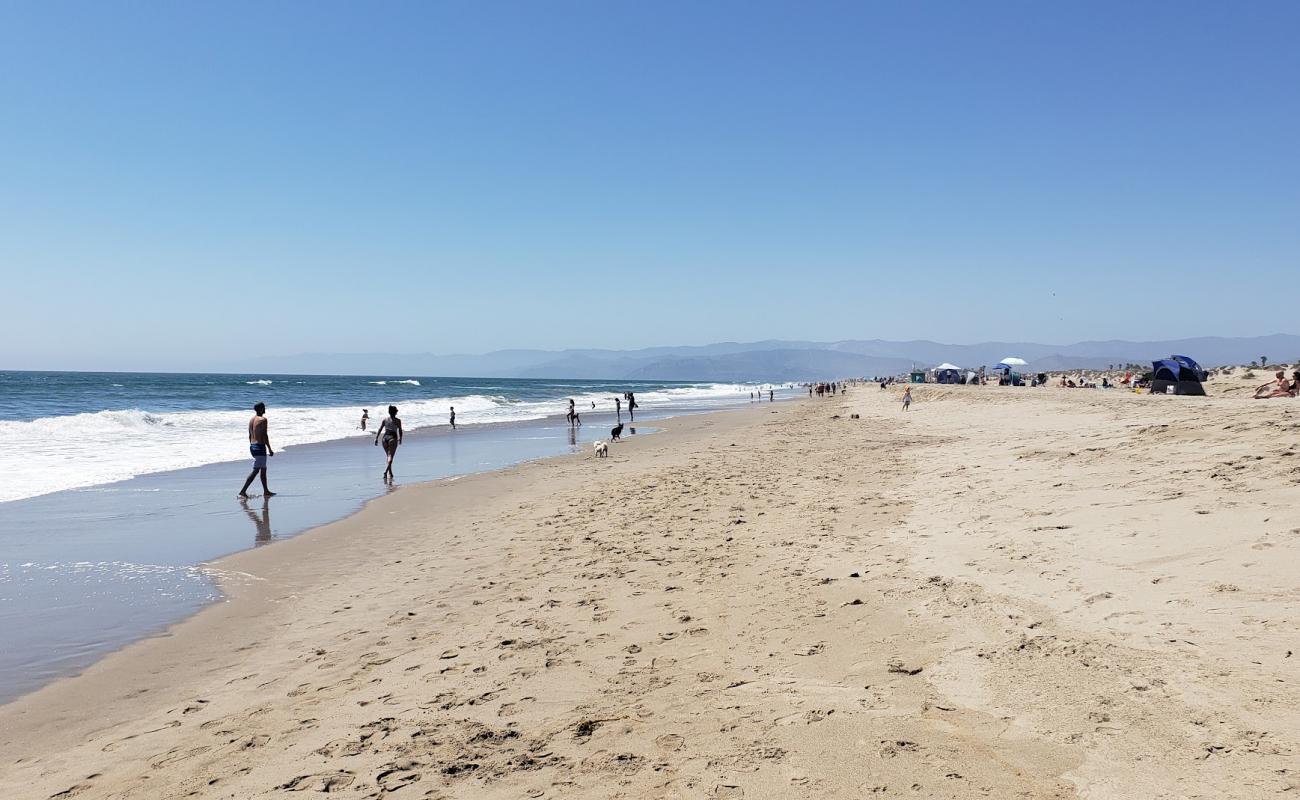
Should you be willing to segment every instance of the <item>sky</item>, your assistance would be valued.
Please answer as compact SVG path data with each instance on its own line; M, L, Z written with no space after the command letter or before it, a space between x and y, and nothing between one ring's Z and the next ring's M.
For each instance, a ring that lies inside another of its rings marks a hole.
M1300 46L1298 2L605 2L55 2L0 3L0 369L201 369L247 357L312 352L466 353L511 347L635 347L781 338L1058 341L1300 333Z

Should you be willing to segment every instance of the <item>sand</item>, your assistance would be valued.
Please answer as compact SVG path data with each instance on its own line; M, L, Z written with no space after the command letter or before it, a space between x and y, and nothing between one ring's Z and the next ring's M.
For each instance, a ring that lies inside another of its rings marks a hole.
M1262 798L1300 789L1300 580L1300 401L1153 397L1123 391L921 386L907 415L898 411L898 393L869 386L842 396L669 421L666 432L614 445L607 461L582 453L488 474L401 489L341 523L218 562L228 599L154 639L128 647L85 672L0 708L0 798L248 798L328 791L343 797L466 798L745 797Z

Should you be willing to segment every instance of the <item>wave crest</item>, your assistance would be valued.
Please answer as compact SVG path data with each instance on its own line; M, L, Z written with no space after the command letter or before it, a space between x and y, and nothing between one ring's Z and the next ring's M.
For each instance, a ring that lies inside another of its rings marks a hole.
M62 490L91 487L150 473L246 459L248 410L202 410L161 412L129 409L84 413L22 421L0 420L0 472L7 476L0 486L0 503ZM561 417L567 409L567 397L508 397L496 394L471 394L454 396L399 399L400 413L407 429L448 426L450 407L455 406L459 425L524 421ZM270 414L270 435L277 449L362 435L358 425L360 408L370 404L361 401L354 405L321 407L273 407ZM754 387L723 384L702 384L691 387L676 386L636 393L642 410L718 406L737 401ZM613 412L617 391L587 391L571 394L580 413L588 411L594 401L601 412ZM418 386L418 381L408 379L399 383Z

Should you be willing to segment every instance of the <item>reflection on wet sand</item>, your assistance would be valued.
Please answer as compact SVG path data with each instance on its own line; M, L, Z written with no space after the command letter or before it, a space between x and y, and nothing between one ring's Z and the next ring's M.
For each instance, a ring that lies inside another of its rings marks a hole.
M269 514L269 499L263 496L260 513L249 506L248 498L241 498L240 502L245 512L255 525L256 532L253 546L260 546L270 543L273 537Z

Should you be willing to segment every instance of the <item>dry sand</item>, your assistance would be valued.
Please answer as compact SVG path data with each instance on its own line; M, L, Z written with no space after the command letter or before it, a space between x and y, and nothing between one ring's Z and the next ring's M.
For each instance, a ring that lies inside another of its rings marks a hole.
M248 798L328 791L344 797L449 798L747 797L1262 798L1300 789L1300 558L1300 401L1151 397L1122 391L920 387L911 413L898 411L898 392L866 387L841 397L670 421L668 432L615 445L608 461L585 454L396 491L347 521L218 563L230 598L158 638L129 647L87 671L0 709L0 798Z

